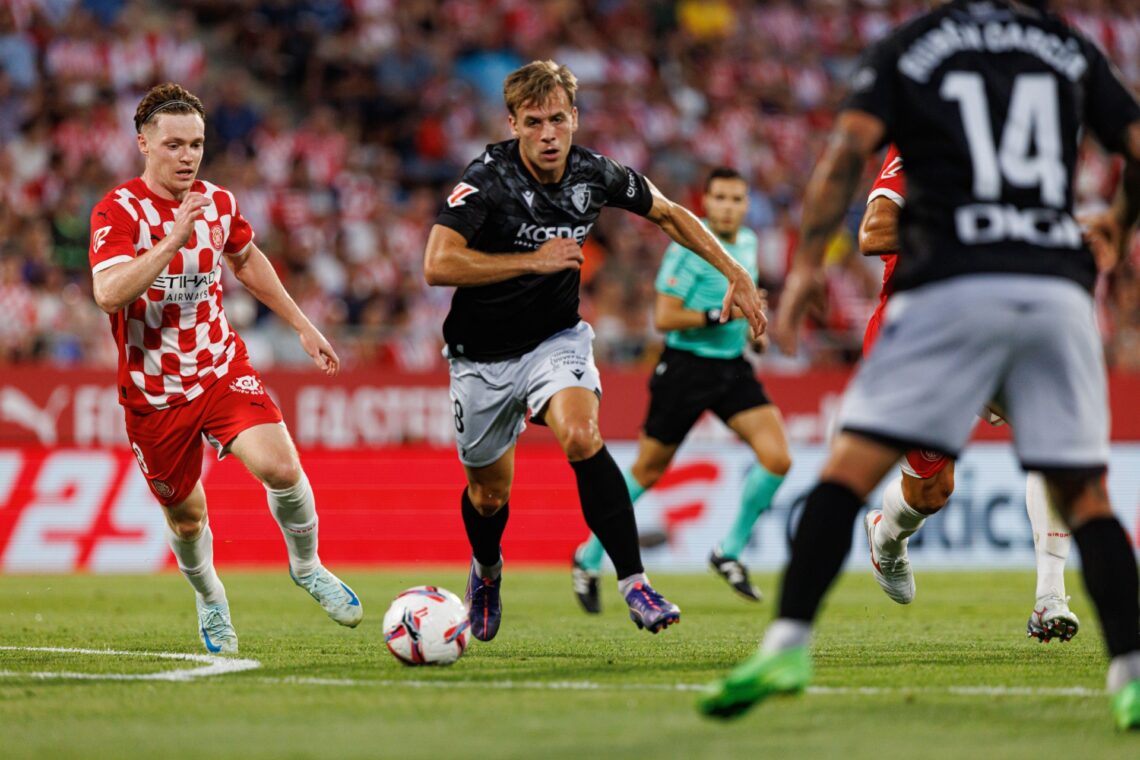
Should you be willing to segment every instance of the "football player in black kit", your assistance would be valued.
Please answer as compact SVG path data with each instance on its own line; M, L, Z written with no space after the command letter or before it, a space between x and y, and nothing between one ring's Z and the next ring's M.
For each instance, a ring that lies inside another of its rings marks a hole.
M1097 269L1073 212L1073 178L1082 125L1107 149L1126 156L1121 190L1111 209L1090 221L1089 233L1098 246L1111 243L1122 254L1140 217L1140 107L1100 50L1082 34L1034 4L1000 0L953 0L905 25L869 49L854 74L849 97L807 189L799 244L772 335L785 352L795 353L798 328L809 302L822 299L822 263L825 245L846 214L869 156L892 141L907 164L908 198L900 217L896 286L878 342L847 387L830 456L806 502L784 578L778 612L756 653L702 693L698 707L706 714L730 718L770 695L802 691L811 680L810 642L814 617L850 548L852 527L866 497L907 448L931 449L953 458L968 441L974 412L993 399L1006 411L1022 468L1043 472L1053 502L1069 526L1081 553L1084 581L1098 612L1110 659L1107 681L1114 721L1120 729L1140 729L1140 606L1136 560L1128 535L1112 512L1104 481L1109 450L1105 368L1091 293Z
M509 126L516 139L488 146L468 167L448 197L430 233L425 252L425 278L430 285L457 287L443 328L450 371L458 450L468 481L461 498L462 513L473 556L466 597L473 636L485 642L495 637L501 622L501 540L508 517L516 441L528 419L551 428L575 472L583 516L612 559L633 623L654 633L680 620L680 609L651 588L641 563L634 513L622 473L604 445L597 426L601 383L592 352L593 329L578 316L581 246L604 206L615 206L649 218L678 243L698 253L726 275L729 285L722 309L725 320L736 306L758 336L766 327L761 298L747 271L734 261L692 213L663 196L646 178L606 157L571 144L579 119L574 103L577 86L573 73L552 61L535 61L511 73L503 83Z

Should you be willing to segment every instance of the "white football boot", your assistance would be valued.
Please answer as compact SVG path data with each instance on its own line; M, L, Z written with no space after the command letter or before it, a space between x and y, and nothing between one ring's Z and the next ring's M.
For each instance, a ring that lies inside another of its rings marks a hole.
M1077 617L1068 607L1068 598L1051 594L1037 599L1032 613L1028 620L1026 632L1028 637L1035 638L1043 644L1055 639L1068 642L1077 635L1080 623Z
M314 572L305 576L297 577L290 569L290 575L295 584L306 590L312 597L318 601L329 617L339 624L349 627L354 627L359 624L363 616L363 610L358 597L346 584L322 566L318 566Z
M885 553L875 540L876 526L882 520L883 514L881 510L871 510L863 517L870 550L870 557L875 579L886 594L894 601L900 604L908 604L913 601L915 594L915 582L907 554L907 538L900 541L901 549L896 553Z
M206 604L200 597L196 599L198 617L199 635L207 651L213 654L236 654L238 650L238 639L231 621L228 603L214 604Z

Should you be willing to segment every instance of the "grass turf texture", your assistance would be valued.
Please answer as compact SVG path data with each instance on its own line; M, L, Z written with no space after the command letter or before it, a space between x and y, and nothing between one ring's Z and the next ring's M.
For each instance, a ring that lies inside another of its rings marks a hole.
M727 725L697 716L693 688L719 676L752 650L774 607L775 578L757 577L769 599L759 606L740 601L713 575L655 576L656 585L683 609L682 624L652 637L630 623L611 578L603 583L604 614L594 618L578 611L567 572L506 570L503 627L495 642L474 642L465 657L448 669L401 666L384 648L379 623L390 600L405 587L431 582L463 593L463 570L356 571L334 568L360 595L367 613L359 629L336 626L285 574L223 572L243 657L261 661L261 669L185 682L39 680L23 675L0 677L0 755L7 757L407 757L459 756L488 758L697 757L862 758L1140 757L1140 735L1113 732L1106 696L954 693L952 687L1103 688L1105 660L1093 612L1076 575L1067 582L1083 626L1073 643L1041 645L1023 635L1033 596L1032 573L918 573L918 597L909 608L890 603L867 573L848 574L831 595L813 648L817 687L843 688L770 701ZM180 575L136 577L0 577L0 647L64 647L206 654L196 638L193 596ZM170 660L0 650L0 672L142 673L201 665ZM348 680L337 684L296 683L293 678Z

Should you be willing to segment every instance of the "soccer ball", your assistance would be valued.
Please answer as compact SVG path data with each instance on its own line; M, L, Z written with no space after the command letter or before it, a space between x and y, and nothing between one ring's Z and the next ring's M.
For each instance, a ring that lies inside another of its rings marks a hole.
M383 628L385 642L390 652L406 665L448 665L454 663L465 652L469 639L469 623L466 606L456 595L445 589L434 586L418 586L400 592L384 615Z

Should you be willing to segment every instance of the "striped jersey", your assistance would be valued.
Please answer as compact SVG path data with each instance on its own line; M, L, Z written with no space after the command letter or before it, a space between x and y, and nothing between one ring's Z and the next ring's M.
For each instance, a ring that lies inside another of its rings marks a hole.
M246 358L245 345L230 327L222 306L221 256L241 253L253 239L253 230L241 215L234 195L223 188L200 180L190 189L212 199L196 222L194 232L153 284L137 299L109 318L118 349L118 394L121 405L142 413L184 404L198 396L227 373L233 360ZM141 178L136 178L110 191L92 210L89 256L93 274L146 254L170 232L180 201L161 198L149 189Z

